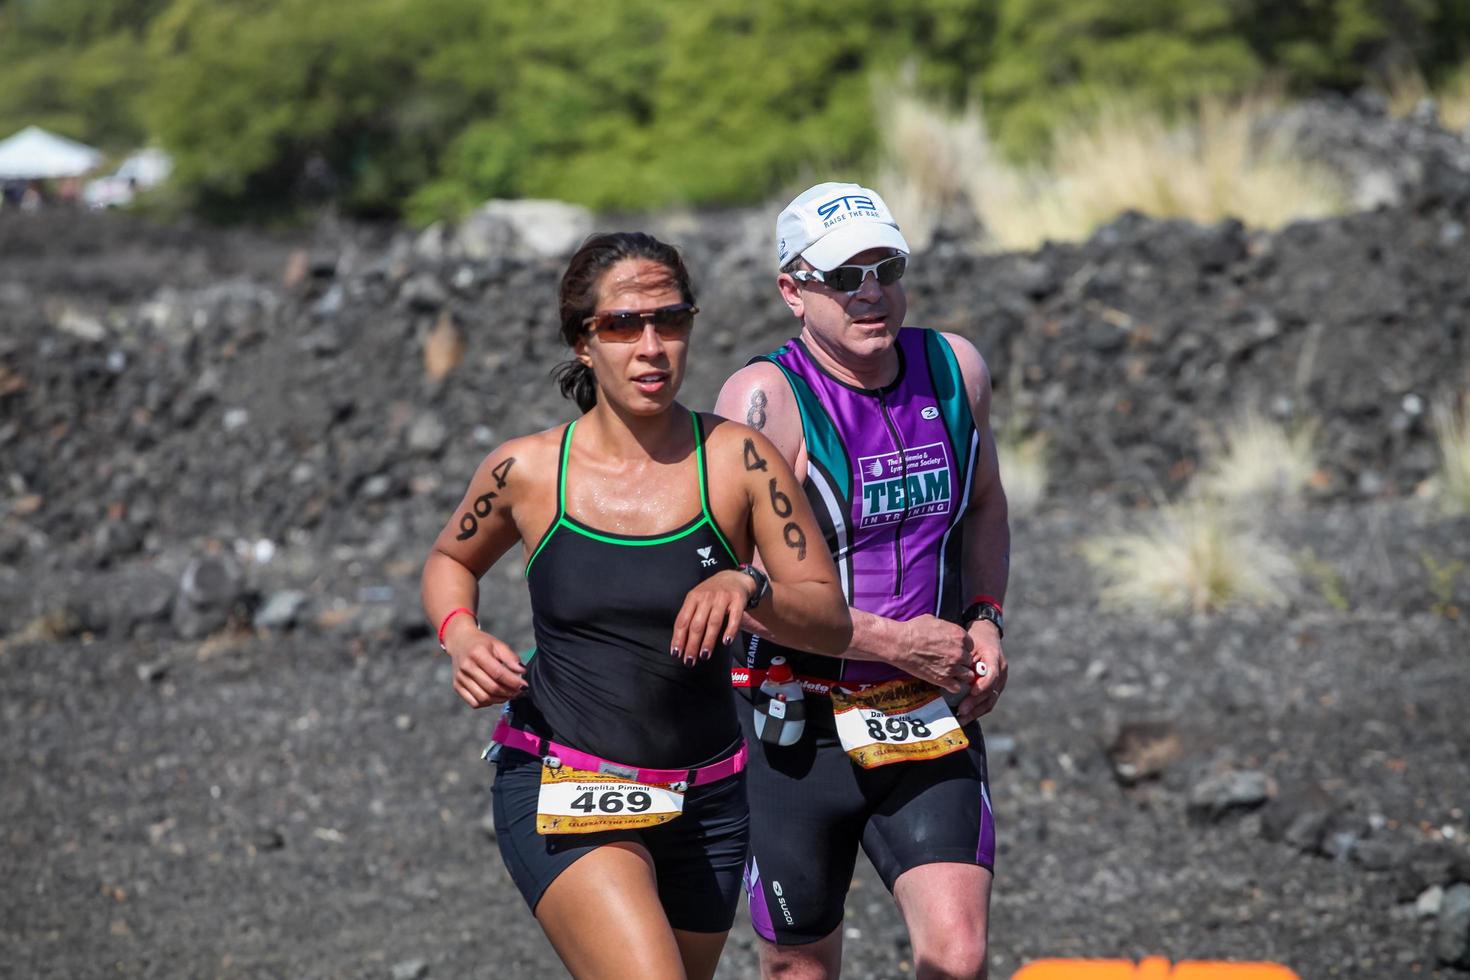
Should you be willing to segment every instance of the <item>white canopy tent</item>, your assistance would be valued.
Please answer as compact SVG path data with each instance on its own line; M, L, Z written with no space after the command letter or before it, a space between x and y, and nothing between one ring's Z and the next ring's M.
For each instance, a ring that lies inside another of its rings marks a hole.
M30 126L0 142L0 179L50 179L82 175L96 168L104 160L101 152L85 144L58 136L35 126Z

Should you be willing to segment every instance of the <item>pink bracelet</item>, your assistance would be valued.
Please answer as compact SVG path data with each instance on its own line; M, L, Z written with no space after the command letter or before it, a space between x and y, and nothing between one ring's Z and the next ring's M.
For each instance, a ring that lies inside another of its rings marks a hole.
M471 609L464 607L457 607L449 612L443 619L438 627L437 636L440 647L447 652L444 641L445 631L450 621L457 615L462 613L471 615L475 620L477 629L479 625L477 618Z

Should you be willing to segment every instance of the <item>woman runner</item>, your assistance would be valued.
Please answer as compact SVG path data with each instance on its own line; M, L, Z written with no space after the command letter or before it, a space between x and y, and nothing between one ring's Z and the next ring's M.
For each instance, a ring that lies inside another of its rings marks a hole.
M495 736L500 748L493 796L497 841L511 875L568 970L576 977L711 977L732 922L746 853L745 749L729 685L730 645L748 608L784 643L837 655L848 645L852 626L833 566L804 495L780 454L754 429L684 408L677 402L696 306L688 274L677 250L643 233L593 235L572 258L560 286L561 333L575 357L558 371L561 388L586 414L569 424L507 442L485 458L426 560L422 586L425 609L453 663L453 687L472 708L510 701ZM526 560L537 653L528 664L477 622L478 579L518 541ZM747 564L757 546L765 560L767 576Z

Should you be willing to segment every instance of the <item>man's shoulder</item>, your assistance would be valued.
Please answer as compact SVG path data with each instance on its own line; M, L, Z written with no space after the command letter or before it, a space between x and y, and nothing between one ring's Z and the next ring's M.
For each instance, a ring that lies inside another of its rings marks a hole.
M963 335L950 330L929 327L913 326L904 326L899 330L899 335L910 342L931 346L936 343L948 349L960 363L973 359L980 359L979 353L973 342Z
M767 436L791 464L797 459L802 443L802 428L795 398L782 370L770 361L758 360L740 369L730 377L720 391L714 411L723 417L743 423Z
M780 380L784 381L784 372L775 362L761 357L753 360L733 373L726 382L726 386L733 384L740 384L767 383Z
M955 364L965 381L967 389L974 389L983 382L988 384L989 376L988 366L975 344L966 337L955 332L931 329L926 331L948 348Z
M781 369L769 360L756 360L733 373L726 381L719 392L715 409L717 413L731 419L742 420L756 428L763 428L755 419L747 417L753 406L764 407L770 405L772 399L783 400L787 397L789 386Z
M952 331L933 329L929 329L929 332L935 335L943 341L958 358L981 358L978 349L970 339L961 334Z

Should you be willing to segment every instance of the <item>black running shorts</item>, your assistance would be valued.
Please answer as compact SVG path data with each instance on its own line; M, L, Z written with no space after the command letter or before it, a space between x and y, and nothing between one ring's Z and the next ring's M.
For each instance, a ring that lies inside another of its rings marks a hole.
M995 830L989 799L986 757L978 722L965 727L970 747L933 760L896 763L866 771L848 759L830 725L809 724L800 742L790 747L769 746L755 739L748 705L740 712L750 750L747 772L750 804L751 851L745 879L753 925L763 939L785 945L801 945L821 939L839 926L860 845L891 892L898 877L909 869L930 863L966 863L994 870Z
M660 899L673 928L693 932L723 932L731 929L739 896L743 865L747 856L748 823L744 772L687 791L682 815L667 823L640 830L579 834L541 835L536 832L536 815L542 763L536 756L502 747L492 790L494 824L503 860L532 912L553 880L572 863L598 846L617 841L635 841L643 845L653 858Z

